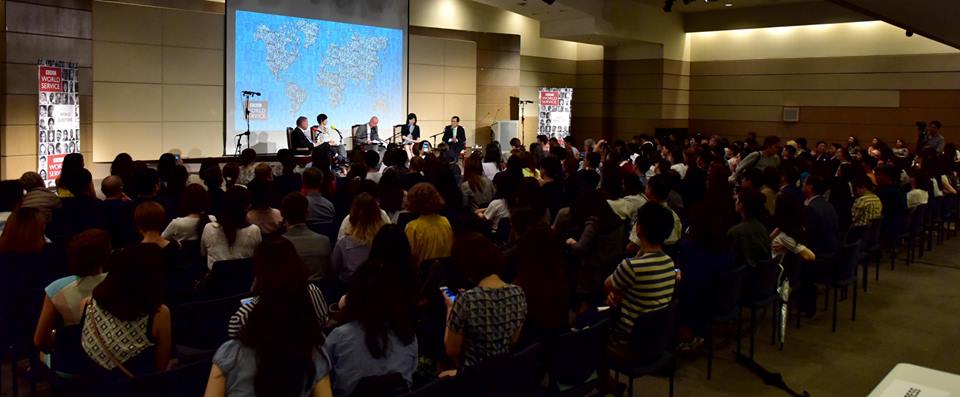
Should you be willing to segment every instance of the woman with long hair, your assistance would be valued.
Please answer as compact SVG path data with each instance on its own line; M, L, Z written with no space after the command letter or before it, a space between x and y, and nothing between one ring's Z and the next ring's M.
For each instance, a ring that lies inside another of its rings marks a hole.
M203 186L196 184L191 184L184 189L179 205L179 211L180 217L175 218L167 225L162 234L163 238L179 242L199 240L205 226L211 221L215 221L217 219L210 214L210 198Z
M492 180L496 174L503 170L503 162L500 144L495 141L486 145L484 152L482 166L484 174L488 179Z
M201 256L206 256L208 266L211 270L215 262L227 260L247 258L251 257L262 239L259 227L249 224L246 220L246 214L249 208L249 196L246 188L234 186L225 191L222 207L217 222L211 222L205 225L201 238Z
M291 242L278 237L263 244L257 251L256 257L267 259L256 261L257 282L255 304L247 315L245 325L239 333L239 338L223 343L215 354L205 396L331 396L329 370L330 366L322 350L324 339L321 325L316 318L314 300L309 289L308 268L299 261L273 259L285 252L295 252Z
M120 378L138 376L167 370L172 350L170 310L163 303L163 272L161 260L161 249L156 246L142 245L116 254L111 259L108 276L93 290L92 297L81 304L84 308L81 343L87 355L107 376Z
M270 235L281 231L283 224L283 219L279 210L270 206L274 199L274 189L271 182L264 180L253 180L248 184L251 200L251 208L246 214L246 221L259 227L262 234L266 235Z
M362 193L354 199L350 212L350 226L343 237L337 242L333 254L332 262L340 280L345 283L350 283L354 273L367 258L370 252L370 246L376 234L385 223L379 205L374 197L367 193Z
M482 155L478 152L474 152L466 160L464 164L464 174L463 181L460 186L463 196L463 203L466 208L471 211L486 207L492 201L494 193L494 187L492 182L485 176L482 161Z
M401 171L395 168L385 171L381 177L377 189L377 195L381 209L386 213L390 223L396 223L403 208L403 203L406 193L403 188Z
M374 239L370 259L361 266L354 275L348 295L344 300L344 312L345 323L331 332L324 346L332 363L332 369L335 374L333 388L336 396L350 396L362 378L396 373L401 375L407 387L411 386L418 359L418 345L416 335L417 279L416 270L411 260L410 247L402 229L394 224L383 227Z
M569 217L572 234L565 242L579 262L577 270L577 295L591 303L598 303L603 297L602 289L604 279L617 262L621 259L625 245L624 224L598 190L587 190L581 193L570 209Z
M540 221L525 228L519 235L516 248L511 252L509 263L513 264L517 273L512 282L523 290L528 307L528 314L521 338L521 345L545 340L569 330L571 294L569 278L564 265L566 261L563 257L563 243L545 222ZM523 217L517 213L518 218Z

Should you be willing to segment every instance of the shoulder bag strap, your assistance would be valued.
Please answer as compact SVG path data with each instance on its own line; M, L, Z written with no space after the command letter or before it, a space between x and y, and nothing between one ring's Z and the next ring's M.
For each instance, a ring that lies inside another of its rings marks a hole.
M135 378L135 375L127 369L119 359L106 344L100 332L95 314L87 317L92 323L92 327L97 341L101 348L106 354L113 364L125 375L131 379Z

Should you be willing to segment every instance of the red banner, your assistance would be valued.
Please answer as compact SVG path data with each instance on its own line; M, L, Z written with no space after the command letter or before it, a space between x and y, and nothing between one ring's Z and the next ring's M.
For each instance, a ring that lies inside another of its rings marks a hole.
M556 91L540 91L540 106L558 106L560 99L560 92Z
M39 81L39 92L61 92L62 90L61 68L41 66L40 68Z

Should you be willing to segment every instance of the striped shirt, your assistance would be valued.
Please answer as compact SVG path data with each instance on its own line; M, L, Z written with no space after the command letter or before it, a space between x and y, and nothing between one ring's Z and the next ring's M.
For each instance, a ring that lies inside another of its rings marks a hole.
M676 282L675 264L670 257L661 251L646 253L638 257L625 260L617 267L612 276L613 288L621 295L619 319L615 332L611 333L611 342L618 344L627 344L632 333L634 322L640 313L653 311L663 308L671 302Z
M231 338L238 338L247 321L249 315L253 310L258 301L258 297L254 297L249 300L244 300L238 310L231 317L228 324L228 336ZM328 316L329 309L319 288L311 284L308 287L311 301L313 305L314 311L321 328L325 327Z
M878 196L871 191L868 191L855 200L852 207L852 221L851 226L863 226L867 225L872 221L882 217L882 204Z

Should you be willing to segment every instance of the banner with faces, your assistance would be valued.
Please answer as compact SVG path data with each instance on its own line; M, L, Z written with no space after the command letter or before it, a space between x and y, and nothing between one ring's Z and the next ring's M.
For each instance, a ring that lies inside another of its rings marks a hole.
M570 135L571 107L573 88L554 88L540 87L539 94L538 135L544 135L560 139Z
M63 158L69 153L80 153L80 126L77 64L61 61L41 60L38 65L38 89L39 93L38 114L38 172L45 181L48 187L53 187L60 174Z

